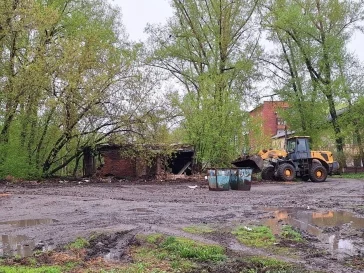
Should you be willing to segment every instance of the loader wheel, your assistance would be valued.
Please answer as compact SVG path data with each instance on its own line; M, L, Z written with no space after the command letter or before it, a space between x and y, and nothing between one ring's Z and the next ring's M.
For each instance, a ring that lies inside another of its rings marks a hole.
M284 181L292 181L295 177L295 170L293 166L291 164L287 163L282 163L278 168L278 169L277 173L279 178Z
M317 164L313 164L309 172L311 181L314 182L323 182L326 180L327 176L327 171L325 167L321 165Z
M261 174L262 180L274 180L274 167L272 166L268 166L270 167L267 167L263 169Z

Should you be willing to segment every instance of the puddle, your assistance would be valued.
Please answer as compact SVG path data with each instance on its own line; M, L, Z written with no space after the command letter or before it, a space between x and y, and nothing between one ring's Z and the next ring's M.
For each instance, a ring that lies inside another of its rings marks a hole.
M317 237L320 241L328 246L328 248L332 255L338 259L343 259L349 256L354 256L364 252L364 245L356 235L355 239L350 239L350 234L355 234L359 233L351 231L364 229L364 218L360 218L351 213L342 211L335 211L317 212L295 208L286 208L282 209L272 208L264 208L264 210L273 211L274 218L264 220L263 224L271 227L272 231L276 234L280 233L281 224L288 224Z
M50 224L58 221L54 219L28 219L26 220L16 220L10 221L0 222L0 225L10 225L16 227L26 227L39 225L44 224Z
M1 257L10 256L15 256L15 255L23 257L27 257L32 255L35 244L34 242L28 242L29 238L21 235L15 236L2 235L0 238L0 255Z
M36 246L35 241L26 236L20 235L13 236L9 235L0 235L0 257L13 256L27 257L32 255L33 251ZM53 223L58 221L54 219L28 219L26 220L19 220L0 222L0 225L9 225L13 227L26 227ZM38 250L46 251L50 250L54 247L44 245Z

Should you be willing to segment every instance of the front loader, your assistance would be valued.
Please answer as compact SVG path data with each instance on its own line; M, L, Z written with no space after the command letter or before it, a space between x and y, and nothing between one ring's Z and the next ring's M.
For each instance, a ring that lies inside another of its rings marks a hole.
M311 151L309 147L309 137L303 136L296 136L286 139L286 151L282 150L277 150L261 151L257 155L236 160L232 164L238 167L249 167L253 169L255 173L260 172L263 180L277 180L290 181L298 177L305 181L311 180L313 182L322 182L326 180L328 174L334 173L339 169L339 164L333 160L333 156L331 152L327 151Z

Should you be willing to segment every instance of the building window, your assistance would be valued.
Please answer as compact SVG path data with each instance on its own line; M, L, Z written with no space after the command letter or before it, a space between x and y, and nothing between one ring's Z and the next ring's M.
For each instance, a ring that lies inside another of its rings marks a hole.
M277 120L277 125L285 125L285 123L284 119L278 117Z

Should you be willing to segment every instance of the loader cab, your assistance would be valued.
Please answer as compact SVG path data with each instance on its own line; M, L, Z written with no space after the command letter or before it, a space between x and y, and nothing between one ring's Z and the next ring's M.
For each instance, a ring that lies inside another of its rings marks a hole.
M309 137L303 136L299 136L301 137L293 136L295 137L288 138L286 144L287 155L290 159L294 160L305 159L312 157L311 156L309 145Z

